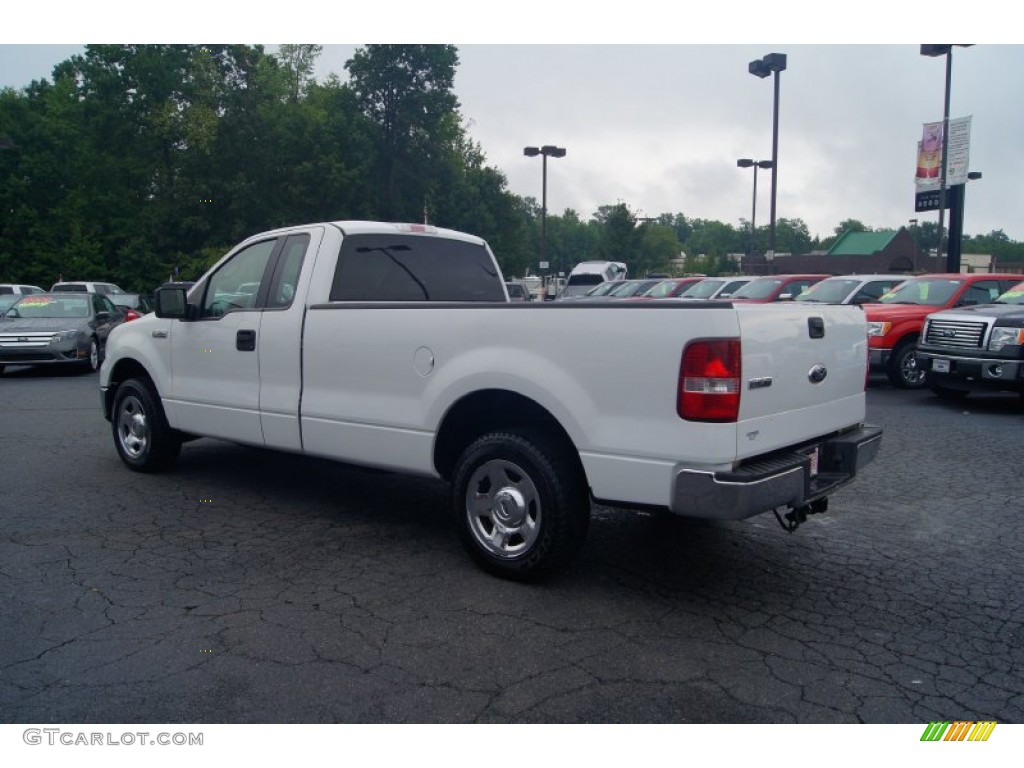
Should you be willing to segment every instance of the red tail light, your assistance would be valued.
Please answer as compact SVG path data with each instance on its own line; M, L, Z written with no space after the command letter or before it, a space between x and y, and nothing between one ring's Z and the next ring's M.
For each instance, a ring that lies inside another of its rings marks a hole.
M132 309L126 309L125 316L124 320L125 322L137 319L143 316L141 314Z
M691 342L683 349L677 393L677 414L684 419L694 421L717 422L735 422L738 417L740 398L741 364L741 347L739 339L704 339Z

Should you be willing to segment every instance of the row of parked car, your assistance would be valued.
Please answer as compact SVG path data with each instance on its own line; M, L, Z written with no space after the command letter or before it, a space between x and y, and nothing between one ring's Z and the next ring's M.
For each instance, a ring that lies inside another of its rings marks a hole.
M1010 273L951 273L910 276L899 274L861 274L847 275L801 274L748 277L692 277L657 279L628 279L604 281L581 296L562 298L558 301L596 301L677 299L696 300L727 299L734 302L766 302L785 301L856 305L863 309L868 324L869 370L884 374L894 387L905 389L929 388L945 399L963 398L972 391L997 390L1024 393L1024 276Z
M22 284L0 284L0 374L7 365L74 365L86 371L96 371L102 362L107 338L116 325L136 319L153 310L152 299L144 294L129 293L112 283L84 281L80 282L62 282L55 283L48 292L37 286Z

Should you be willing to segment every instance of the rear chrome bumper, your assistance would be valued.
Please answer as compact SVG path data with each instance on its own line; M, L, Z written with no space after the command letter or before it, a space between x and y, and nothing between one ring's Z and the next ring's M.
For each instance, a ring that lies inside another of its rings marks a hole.
M675 479L671 511L681 516L730 520L743 519L782 507L801 507L827 496L853 479L860 470L874 459L879 449L883 430L877 426L865 426L793 451L778 453L749 463L734 471L717 473L688 470L679 471ZM817 472L812 471L815 453L817 458Z

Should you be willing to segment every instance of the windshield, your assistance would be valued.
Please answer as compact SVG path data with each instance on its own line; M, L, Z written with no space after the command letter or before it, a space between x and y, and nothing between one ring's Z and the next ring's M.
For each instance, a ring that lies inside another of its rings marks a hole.
M1014 286L1009 290L1000 295L995 303L1005 304L1024 305L1024 281Z
M794 300L827 303L841 303L861 282L857 280L841 279L827 279L810 287Z
M607 295L614 289L622 284L622 281L607 281L593 288L586 293L586 295L591 297Z
M641 294L658 283L660 281L625 281L619 286L607 294L611 297L618 298L627 298L632 296Z
M664 280L656 284L644 294L649 297L656 298L671 297L680 287L681 281L673 279ZM681 284L686 286L686 283Z
M962 280L951 278L923 278L909 280L883 295L877 302L887 304L905 304L931 306L942 306L946 304L963 284Z
M88 318L90 314L89 307L90 295L68 296L55 296L38 294L24 297L7 311L6 318Z
M770 278L755 279L745 285L732 294L732 298L766 299L772 297L783 283L782 279Z
M699 298L703 299L710 298L718 288L725 284L725 280L705 279L688 287L681 295L682 298Z

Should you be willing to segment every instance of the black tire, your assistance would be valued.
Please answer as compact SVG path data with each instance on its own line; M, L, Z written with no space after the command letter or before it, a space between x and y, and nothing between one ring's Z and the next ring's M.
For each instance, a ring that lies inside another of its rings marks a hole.
M457 461L452 488L452 503L462 544L473 559L485 570L500 577L521 581L533 579L561 568L570 562L584 541L590 518L589 492L578 460L569 448L541 433L510 431L485 434L470 445Z
M887 376L893 387L904 389L920 389L927 386L926 373L918 365L916 358L916 340L907 340L900 343L894 350L888 362L887 371Z
M119 457L132 470L142 472L158 472L170 468L175 462L180 452L182 441L180 435L168 425L162 406L149 381L138 379L129 379L118 387L115 397L111 422L114 441Z
M941 399L948 401L959 401L965 399L969 394L969 390L958 389L942 386L929 380L928 386L935 395Z

